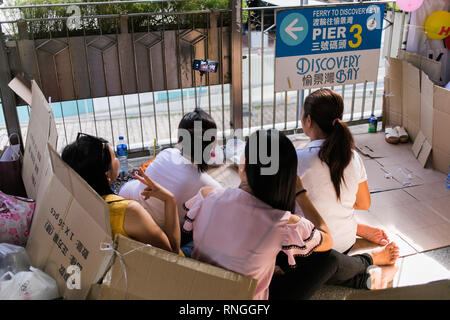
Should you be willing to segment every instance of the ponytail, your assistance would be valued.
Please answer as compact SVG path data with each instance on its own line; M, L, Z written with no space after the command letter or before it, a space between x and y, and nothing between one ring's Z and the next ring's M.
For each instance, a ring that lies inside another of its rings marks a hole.
M304 106L304 117L311 116L311 118L327 136L318 154L320 160L328 165L330 171L330 175L336 194L338 200L340 199L341 191L341 182L345 183L344 170L348 166L352 159L352 150L354 147L354 141L351 133L347 126L342 120L344 105L342 97L334 91L329 89L319 89L308 96L305 101Z
M340 199L340 191L341 181L345 183L344 171L351 161L352 157L352 151L354 144L352 135L346 124L340 120L338 120L333 127L333 129L324 142L319 152L319 158L328 165L332 182L336 192L337 198Z

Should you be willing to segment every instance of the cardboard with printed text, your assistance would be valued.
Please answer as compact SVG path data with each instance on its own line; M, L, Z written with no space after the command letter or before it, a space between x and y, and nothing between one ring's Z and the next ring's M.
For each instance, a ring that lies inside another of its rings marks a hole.
M42 270L55 279L58 286L59 294L66 299L85 299L92 284L98 282L103 276L109 266L112 256L111 252L99 250L102 243L112 243L108 206L103 200L81 177L64 162L49 144L48 149L51 161L51 173L49 182L37 204L26 248L32 265ZM81 272L68 268L70 265L77 266ZM68 280L73 286L67 284Z
M120 258L116 257L110 271L110 279L101 285L93 285L89 299L111 300L116 299L136 299L177 300L252 300L257 281L249 277L172 253L158 248L152 247L117 234L116 238L117 250L123 259L122 264Z
M44 95L35 81L31 81L31 91L19 78L15 78L8 84L14 92L31 106L30 114L30 118L27 131L27 135L22 168L22 177L28 197L37 200L41 194L48 182L50 177L50 160L47 148L47 142L55 149L57 148L57 142L58 138L56 126L52 110Z

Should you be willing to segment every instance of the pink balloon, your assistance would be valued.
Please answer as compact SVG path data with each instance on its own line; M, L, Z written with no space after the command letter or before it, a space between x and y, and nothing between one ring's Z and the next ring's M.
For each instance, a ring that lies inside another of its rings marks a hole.
M400 9L406 12L410 12L415 11L419 8L420 8L423 3L424 0L396 0L397 4Z

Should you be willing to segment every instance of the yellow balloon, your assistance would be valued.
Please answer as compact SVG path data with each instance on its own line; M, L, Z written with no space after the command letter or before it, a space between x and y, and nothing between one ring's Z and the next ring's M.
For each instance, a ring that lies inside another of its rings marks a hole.
M428 38L438 40L440 40L450 36L450 12L444 11L436 11L428 16L425 23L425 32Z

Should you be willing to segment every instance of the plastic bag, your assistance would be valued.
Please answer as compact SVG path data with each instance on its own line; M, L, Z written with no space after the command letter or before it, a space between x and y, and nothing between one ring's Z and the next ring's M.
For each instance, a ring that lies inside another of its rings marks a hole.
M239 165L241 161L241 155L244 153L246 144L245 142L239 139L231 139L227 141L227 142L225 150L226 158L230 160L233 164Z
M15 245L4 243L0 243L0 278L7 272L12 272L13 274L17 273L21 271L28 271L31 265L27 254L25 248Z
M59 297L56 281L52 278L40 270L30 266L29 271L22 271L15 274L8 272L3 275L0 279L0 300L48 300L55 299Z
M7 146L0 158L0 190L8 194L22 197L26 197L27 195L21 174L22 170L22 161L23 157L20 151L20 144L10 144L10 146ZM9 143L13 135L17 135L17 140L19 140L18 134L12 134L9 138Z

